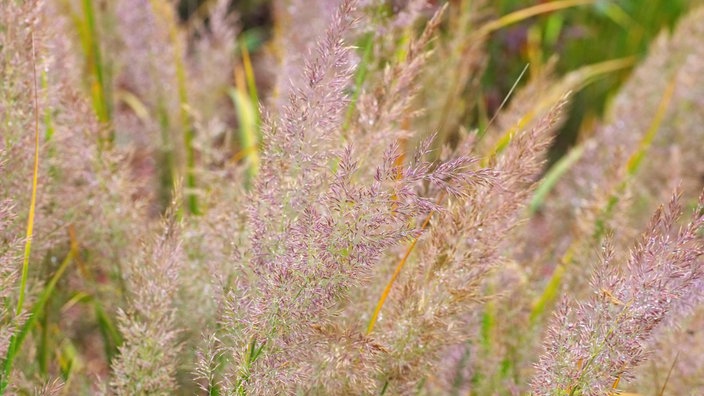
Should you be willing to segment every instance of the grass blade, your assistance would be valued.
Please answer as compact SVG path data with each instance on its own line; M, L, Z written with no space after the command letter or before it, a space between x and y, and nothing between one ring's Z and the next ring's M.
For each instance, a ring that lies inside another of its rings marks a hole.
M34 157L31 198L26 231L26 237L21 277L19 296L18 302L16 310L16 315L20 314L23 307L28 274L28 270L33 232L38 184L39 162L39 109L37 87L36 56L34 35L31 32L32 63L33 67L33 89L34 111L34 127L35 131L34 148Z
M84 16L83 20L78 21L80 34L82 43L86 56L87 66L92 78L90 86L90 90L93 102L93 106L99 121L105 126L110 123L112 116L112 111L107 89L105 71L105 67L98 40L99 38L96 25L96 14L93 5L93 0L83 0L82 4ZM106 136L99 136L99 148L109 147L115 139L113 128L109 128Z
M28 318L17 333L12 336L3 365L0 381L0 395L3 394L9 384L9 378L11 373L14 360L18 354L26 337L41 317L45 306L50 297L52 296L58 281L61 277L76 254L76 252L72 247L66 256L55 273L45 287L37 300L31 310Z
M559 1L553 1L529 7L513 12L501 17L496 20L486 24L479 30L479 35L486 35L510 25L520 22L532 17L568 8L585 5L594 4L598 0L561 0Z
M554 164L547 172L540 182L529 205L529 212L531 215L536 213L540 207L541 207L547 196L563 175L581 158L584 151L584 146L580 145L572 149L569 153Z
M378 319L381 310L390 292L392 287L404 266L408 258L416 245L418 238L415 237L407 249L403 257L395 269L395 270L387 284L376 306L367 328L367 334L370 334L373 330ZM426 218L421 226L421 230L424 230L427 226L433 214L432 211Z

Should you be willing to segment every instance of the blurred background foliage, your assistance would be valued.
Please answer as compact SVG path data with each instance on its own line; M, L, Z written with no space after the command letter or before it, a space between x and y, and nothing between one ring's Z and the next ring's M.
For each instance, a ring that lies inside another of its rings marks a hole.
M503 93L507 92L514 82L503 76L518 76L525 64L530 64L530 71L540 70L552 56L557 58L555 69L559 75L563 75L582 66L609 60L633 56L641 60L646 54L650 43L662 29L671 29L675 23L696 2L689 0L656 0L652 1L636 0L598 0L592 5L568 9L537 17L497 32L494 39L489 42L490 63L483 80L486 98L492 110L501 101ZM556 143L554 155L561 155L577 138L584 125L591 125L597 117L602 115L610 99L629 75L631 68L609 74L587 86L574 96L571 112ZM500 16L543 1L502 0L490 2L489 6Z
M481 101L476 112L468 111L464 124L470 130L479 127L493 116L516 82L521 86L530 79L526 76L521 77L522 70L527 66L528 75L537 75L551 64L558 78L582 66L616 59L634 58L633 66L647 54L650 42L664 29L671 30L681 16L698 3L698 0L594 0L589 4L546 13L501 28L493 34L487 45L488 62L481 80ZM560 157L579 139L580 131L588 131L602 117L610 99L630 74L632 67L603 74L583 88L572 97L572 106L551 153L551 162ZM271 39L275 21L270 0L242 0L232 2L230 10L238 15L241 32L240 39L255 56L267 40ZM482 9L488 20L542 4L551 3L546 0L507 0L483 1L451 0L453 6L465 8L465 3L474 3L473 7ZM180 19L185 22L198 17L212 0L181 0L178 6ZM398 9L405 0L387 0L388 10Z

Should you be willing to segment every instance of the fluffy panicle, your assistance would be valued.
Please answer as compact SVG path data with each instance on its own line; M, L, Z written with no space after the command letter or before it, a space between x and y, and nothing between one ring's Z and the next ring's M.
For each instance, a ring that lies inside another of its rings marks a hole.
M339 119L348 102L344 90L349 83L352 71L349 47L344 43L343 38L353 22L353 2L345 1L336 14L330 27L316 48L315 57L306 64L305 71L306 80L300 85L293 87L280 120L274 120L270 117L265 117L264 130L263 164L260 177L256 185L257 195L266 200L256 205L262 210L281 211L281 203L271 196L276 188L289 198L290 204L296 207L303 203L300 197L309 195L310 186L319 187L321 181L319 176L324 173L332 154L332 148L337 146L339 135L337 128ZM274 212L263 217L281 217L281 213ZM252 213L252 219L260 219L263 214ZM257 233L264 231L255 228Z
M206 341L204 347L197 352L197 359L196 366L194 370L194 376L201 390L207 394L212 394L223 385L218 378L218 371L221 367L221 361L223 352L219 346L221 343L215 335L211 334L205 337Z
M389 351L387 365L390 369L387 375L394 380L389 384L403 393L417 385L442 358L441 351L467 338L467 313L476 312L482 299L481 287L489 272L500 264L503 258L498 250L520 220L520 215L540 170L563 104L561 103L548 112L533 129L517 133L508 147L491 161L492 167L482 172L484 183L472 184L461 196L451 198L448 209L437 214L431 222L428 239L421 244L419 253L420 263L414 271L395 292L394 300L380 325L380 336ZM437 385L442 378L432 381Z
M212 7L208 20L208 25L197 26L197 32L198 36L191 45L190 52L187 58L189 69L189 97L194 108L198 112L198 116L208 120L214 117L222 117L224 109L223 100L226 96L226 88L230 84L231 74L236 58L238 29L234 14L228 14L230 0L218 0Z
M636 199L648 202L650 208L667 199L667 192L681 183L684 199L695 199L702 185L704 147L698 143L704 139L704 130L700 127L704 121L704 112L698 110L704 108L704 50L696 38L704 35L704 8L699 7L681 20L675 31L669 36L664 33L654 42L647 58L634 73L633 78L614 104L614 114L630 114L634 119L611 123L613 137L622 136L625 131L637 129L645 132L649 128L660 127L641 165L642 169L634 178L634 194ZM636 227L641 227L644 219L630 221ZM645 119L646 125L636 124L638 119ZM645 106L654 97L658 101ZM658 82L654 83L654 77L658 75ZM657 120L661 111L663 119Z
M363 147L368 154L370 161L379 161L385 147L410 137L409 122L415 117L413 106L415 97L419 89L419 77L427 60L433 54L427 48L442 20L446 7L441 7L427 24L421 36L414 40L409 44L405 58L400 62L387 66L378 80L378 86L373 86L362 91L356 104L358 115L348 137Z
M349 56L349 49L342 39L353 22L354 1L343 1L326 34L318 43L313 59L306 63L305 80L301 85L292 87L288 104L284 106L280 122L265 118L264 131L263 165L248 208L251 233L251 269L258 277L245 296L233 298L231 325L241 330L243 334L235 334L235 362L243 362L248 345L266 342L271 332L288 332L287 327L297 325L289 320L304 314L303 310L294 308L316 303L323 305L328 303L329 295L316 295L320 291L315 273L326 269L317 263L318 255L330 253L322 252L309 253L324 241L319 240L327 223L314 221L319 217L321 193L331 181L329 166L338 137L337 128L343 110L348 102L344 90L348 83L352 72ZM249 367L240 367L233 377L239 377ZM275 348L274 342L267 342L267 350ZM280 377L281 384L290 378ZM275 366L269 369L276 376Z
M342 111L348 102L344 90L349 82L352 70L349 64L349 50L343 41L343 35L351 26L353 1L345 1L338 11L328 32L317 47L316 56L306 67L307 80L304 86L295 88L289 99L280 122L269 119L265 123L265 129L262 170L255 187L255 197L249 207L250 220L253 230L253 261L256 265L254 270L266 273L267 267L275 264L268 259L274 255L291 222L296 220L295 212L301 214L330 179L328 167L333 157L333 148L337 141L337 126Z
M114 392L119 395L156 394L167 395L176 389L175 376L179 346L176 339L177 331L174 327L175 311L173 304L174 296L178 288L179 273L182 260L179 239L179 226L174 219L168 219L161 236L143 247L143 253L131 266L127 275L127 286L130 293L128 310L119 312L120 329L124 336L124 345L120 347L120 354L112 365L114 374L111 383Z
M704 224L704 194L688 225L675 232L676 224L680 214L679 194L675 194L668 206L660 208L652 218L650 224L623 267L612 261L613 249L607 244L592 281L593 296L585 302L564 302L549 327L545 346L546 350L536 367L537 372L531 386L536 395L550 395L574 392L586 395L600 395L610 393L622 377L627 377L646 357L656 331L664 325L680 316L683 304L695 293L704 273L700 257L704 252L704 246L697 234Z
M34 83L33 73L27 72L35 66L42 67L38 59L41 46L42 30L39 26L40 15L39 8L35 9L31 1L18 4L14 2L3 2L0 6L0 38L2 58L0 58L0 74L2 81L0 88L0 147L2 154L0 160L4 165L0 187L0 200L23 197L29 197L30 186L27 182L31 176L33 149L34 116L35 112L33 91ZM22 215L24 211L17 214Z
M304 86L306 77L303 72L308 54L313 51L318 40L325 35L326 31L336 11L343 1L339 0L278 0L273 2L274 13L280 27L279 33L275 39L276 56L280 62L272 106L277 114L281 112L294 88ZM306 29L300 29L303 25Z
M160 7L157 3L144 0L119 0L114 5L118 32L122 41L119 52L115 56L116 67L119 72L117 82L119 89L137 96L145 105L155 108L159 106L175 106L174 102L168 102L175 98L174 92L169 92L173 87L173 83L176 78L173 62L174 52L173 43L169 37L169 28Z
M48 381L41 386L35 389L34 394L38 396L60 396L64 390L64 382L59 379L53 379L55 380Z
M317 57L306 66L306 86L294 88L280 123L268 122L262 170L249 211L252 234L251 270L257 277L243 300L235 303L246 312L241 317L233 316L236 328L243 329L236 361L242 360L242 354L253 345L264 347L259 371L248 380L256 390L271 381L284 389L310 375L310 369L301 356L314 356L317 347L299 348L313 337L311 325L323 323L331 308L354 286L367 276L385 250L417 235L417 225L412 221L438 206L418 193L424 182L434 191L442 190L451 195L461 195L462 186L479 177L471 171L473 161L465 157L435 166L422 159L425 150L407 167L399 165L401 156L397 145L389 146L380 165L375 168L373 180L367 180L359 170L358 154L351 146L339 153L332 149L339 140L343 113L347 103L344 90L351 76L347 49L341 39L349 27L354 2L344 1L316 52ZM240 367L239 374L251 371Z
M453 34L439 34L433 46L432 62L427 62L419 76L417 83L420 88L418 95L418 106L425 111L414 124L419 132L426 133L437 133L441 142L451 141L460 129L465 127L473 116L468 114L480 96L473 94L481 89L479 83L486 65L485 46L487 35L479 34L478 24L482 15L485 2L481 1L447 2L448 6L446 31Z

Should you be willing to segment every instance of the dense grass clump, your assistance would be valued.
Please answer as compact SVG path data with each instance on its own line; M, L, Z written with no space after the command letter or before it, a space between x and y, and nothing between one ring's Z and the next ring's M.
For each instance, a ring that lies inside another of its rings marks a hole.
M314 0L231 1L93 0L0 1L0 394L94 395L247 394L704 395L704 193L704 46L704 10L682 0L648 9L632 1L561 0L541 2Z

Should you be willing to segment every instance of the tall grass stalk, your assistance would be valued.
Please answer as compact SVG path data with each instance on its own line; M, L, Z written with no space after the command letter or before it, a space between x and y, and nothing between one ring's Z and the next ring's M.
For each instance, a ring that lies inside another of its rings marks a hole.
M187 79L185 67L183 63L183 51L178 36L177 27L173 21L170 28L171 39L174 45L174 63L176 71L179 105L179 116L184 135L183 139L186 159L185 158L186 174L185 181L186 203L186 207L191 214L200 214L198 199L196 169L196 155L194 146L195 130L189 111L188 95L186 84Z
M100 44L100 38L97 28L97 16L93 2L95 0L82 0L83 19L75 15L75 22L78 27L78 31L86 58L87 68L91 78L89 88L91 93L94 109L98 118L102 125L102 129L98 138L99 147L103 149L109 148L112 144L115 138L115 132L113 128L110 124L112 120L112 103L110 97L110 91L106 74L106 67Z
M251 64L247 67L248 57L243 57L244 68L235 67L235 87L229 93L237 113L239 125L239 132L240 152L234 155L232 159L236 161L244 157L247 161L247 179L244 186L249 189L259 170L259 157L261 133L260 130L260 119L258 107L258 98L256 90L252 86L253 76L248 76L251 70ZM245 49L242 53L246 53Z
M177 18L170 5L157 0L149 0L152 7L162 18L167 27L168 35L173 51L172 65L175 71L175 88L178 100L178 115L182 136L185 173L185 180L184 191L186 198L186 208L188 212L195 215L200 214L196 169L196 154L194 142L196 132L191 112L192 110L188 98L187 81L188 77L186 67L184 63L184 49L181 40L181 29L178 25ZM165 134L162 138L169 138L165 143L166 150L164 159L167 164L173 160L168 148L173 146L170 134ZM165 117L160 117L162 125ZM173 189L173 185L168 188Z
M24 255L22 267L19 295L16 311L16 315L19 315L23 309L25 296L27 285L27 279L29 270L35 215L36 209L39 172L40 137L39 130L39 109L37 81L36 60L36 51L35 47L34 34L31 33L32 68L33 82L33 90L32 94L34 102L34 159L33 166L31 196L26 231L26 236Z
M382 309L396 280L400 274L413 250L418 242L418 238L414 238L407 248L406 251L396 267L392 275L384 289L376 305L366 330L367 334L371 334L378 319ZM432 211L422 223L421 230L425 229L429 223L432 216Z

